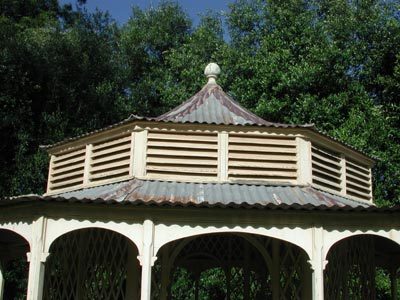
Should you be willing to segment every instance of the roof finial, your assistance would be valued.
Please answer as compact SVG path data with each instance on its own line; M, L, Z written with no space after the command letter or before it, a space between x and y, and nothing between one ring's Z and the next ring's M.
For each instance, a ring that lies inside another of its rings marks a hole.
M215 84L217 76L219 75L221 71L219 66L215 63L209 63L206 67L204 73L207 76L208 80L208 84Z

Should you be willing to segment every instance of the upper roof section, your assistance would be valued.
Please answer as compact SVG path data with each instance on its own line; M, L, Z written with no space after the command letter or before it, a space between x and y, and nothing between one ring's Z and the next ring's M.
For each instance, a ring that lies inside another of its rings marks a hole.
M292 125L268 122L248 111L226 94L215 81L220 70L216 64L208 64L205 73L209 81L198 93L176 108L156 118L140 118L133 116L122 122L100 130L47 147L51 156L48 181L47 194L58 194L63 192L89 188L132 179L161 181L166 182L236 184L263 186L310 186L337 196L372 204L372 194L371 171L373 160L350 147L316 131L312 125Z
M247 110L225 93L221 87L216 83L216 79L220 72L219 66L214 63L210 63L206 68L204 73L208 78L207 84L196 94L179 106L153 120L180 123L202 123L222 125L255 125L273 127L313 127L313 125L298 125L274 123L266 121Z

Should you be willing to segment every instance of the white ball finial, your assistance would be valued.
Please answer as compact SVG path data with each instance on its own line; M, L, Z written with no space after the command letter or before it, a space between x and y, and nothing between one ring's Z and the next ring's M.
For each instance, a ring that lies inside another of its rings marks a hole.
M208 83L216 83L216 80L215 80L220 73L221 71L219 66L215 63L209 63L206 67L204 73L208 79Z

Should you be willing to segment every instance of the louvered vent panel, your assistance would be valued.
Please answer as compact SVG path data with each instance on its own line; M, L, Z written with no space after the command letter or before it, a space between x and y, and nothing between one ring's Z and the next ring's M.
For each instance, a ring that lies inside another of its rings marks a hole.
M316 146L312 146L312 178L313 184L323 189L331 190L337 192L341 192L341 175L342 171L341 162L341 158L339 154L323 148Z
M115 180L127 178L129 175L129 171L131 152L131 135L129 134L124 136L116 137L104 142L93 144L91 156L90 167L89 182L94 183L111 180Z
M371 200L371 182L370 180L371 176L371 172L369 168L351 160L347 159L346 162L346 193L351 196L356 197L363 200Z
M192 179L198 178L205 179L216 179L218 170L217 166L218 158L218 141L217 134L212 134L180 132L148 132L146 171L148 177L153 178L169 180L172 178L175 180L180 179L184 180L189 178Z
M296 180L297 175L296 152L296 143L295 138L288 137L266 136L260 135L256 136L229 134L228 157L228 179L258 180L279 181L277 182Z
M50 173L49 184L49 190L51 192L68 188L80 187L83 183L84 166L85 158L85 149L83 146L82 148L76 149L58 154L55 154L51 167Z

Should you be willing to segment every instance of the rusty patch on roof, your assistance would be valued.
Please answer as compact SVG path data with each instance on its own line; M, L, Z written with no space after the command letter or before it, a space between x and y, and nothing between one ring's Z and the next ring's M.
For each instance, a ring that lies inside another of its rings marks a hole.
M223 124L226 125L258 125L272 127L298 127L298 125L291 125L278 123L274 123L266 121L247 110L225 93L218 84L208 83L196 94L184 103L170 111L154 119L157 121L192 123ZM312 127L312 125L303 125L300 127Z
M294 186L277 186L246 184L218 183L194 183L138 180L134 179L128 181L85 189L63 193L58 195L48 196L52 198L75 199L85 199L89 201L113 201L121 203L134 203L138 201L149 203L181 205L193 204L194 205L213 205L228 206L233 205L262 206L275 205L277 206L286 205L290 206L295 205L303 206L305 205L331 207L367 207L372 205L355 201L339 196L320 191L308 186L304 187Z

